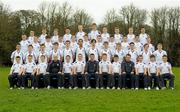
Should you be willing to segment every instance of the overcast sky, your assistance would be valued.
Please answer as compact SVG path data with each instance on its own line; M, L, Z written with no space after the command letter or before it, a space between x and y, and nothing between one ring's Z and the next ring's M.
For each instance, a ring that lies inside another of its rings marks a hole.
M113 8L117 9L121 9L119 8L125 5L128 5L132 3L136 6L140 8L146 9L149 11L153 9L154 8L158 8L162 6L166 6L173 7L180 6L180 0L0 0L4 3L9 5L11 10L16 11L14 10L27 9L34 9L36 10L41 2L44 1L55 1L60 3L61 4L66 1L68 1L73 7L74 8L80 8L84 9L94 18L94 22L101 23L102 19L103 21L103 16L105 15L106 11Z

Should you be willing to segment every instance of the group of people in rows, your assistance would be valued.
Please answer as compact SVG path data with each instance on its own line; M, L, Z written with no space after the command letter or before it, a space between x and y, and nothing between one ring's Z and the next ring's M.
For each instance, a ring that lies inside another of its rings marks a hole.
M167 54L165 50L163 50L162 44L158 42L157 51L151 42L151 37L145 32L145 28L142 27L139 35L133 35L133 28L129 28L129 33L125 36L121 35L118 27L115 27L115 34L111 36L108 32L107 27L103 27L102 32L98 31L95 22L92 25L92 30L87 35L83 30L83 26L78 24L78 32L74 35L71 34L70 28L66 28L64 36L59 36L58 29L54 29L53 36L48 36L46 33L46 29L42 29L42 33L39 37L35 36L34 31L30 31L30 34L28 38L25 34L22 35L22 39L16 46L16 50L12 53L11 58L13 64L10 71L9 77L10 89L14 89L14 79L16 79L17 87L24 89L26 85L27 80L31 80L32 89L39 89L39 82L43 80L44 86L50 90L52 84L54 80L51 79L56 78L58 89L65 89L65 80L68 80L68 89L78 89L79 77L81 77L81 81L82 89L90 89L92 76L95 82L96 89L126 89L129 82L130 85L129 88L138 90L142 86L145 90L149 90L153 88L157 90L162 89L166 89L166 83L169 79L169 87L174 90L174 77L171 65L168 61Z

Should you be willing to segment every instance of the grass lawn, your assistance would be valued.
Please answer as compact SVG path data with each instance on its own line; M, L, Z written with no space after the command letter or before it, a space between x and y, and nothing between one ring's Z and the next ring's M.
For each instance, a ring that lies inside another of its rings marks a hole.
M7 74L9 73L9 68L4 68L0 68L0 112L180 112L180 78L179 76L180 72L180 68L173 68L174 73L176 74L175 85L175 90L162 90L158 91L154 90L148 91L140 90L136 91L132 90L97 90L93 89L89 90L80 90L82 89L74 90L59 90L53 89L49 90L45 89L33 90L29 89L21 90L14 89L9 91L8 86Z

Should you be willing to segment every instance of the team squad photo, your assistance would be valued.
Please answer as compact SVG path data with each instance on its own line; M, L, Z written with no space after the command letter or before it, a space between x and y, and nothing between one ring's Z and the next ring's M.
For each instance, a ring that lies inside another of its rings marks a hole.
M180 112L180 76L180 0L0 0L0 112Z
M168 56L166 50L163 49L163 45L159 42L155 47L151 42L151 38L146 31L144 27L141 27L140 34L136 35L133 33L133 29L131 26L128 30L129 34L125 35L120 34L119 28L117 27L114 28L114 34L109 34L106 25L100 30L98 32L96 23L91 24L91 31L87 33L83 31L83 25L78 25L78 32L74 34L71 34L71 29L67 27L65 30L65 35L59 37L58 29L54 29L53 35L50 36L46 34L47 32L46 28L42 28L42 34L39 36L35 35L35 31L32 31L28 34L22 34L20 42L16 44L16 49L11 55L11 60L13 64L8 77L9 81L10 89L16 87L19 89L24 89L30 86L32 90L33 89L45 88L49 89L53 88L64 89L66 88L71 89L75 89L80 88L85 89L89 89L93 88L98 89L128 89L137 90L141 88L147 90L156 89L156 90L169 88L173 90L174 88L174 76L171 65L168 61ZM167 81L169 81L169 85L166 85Z

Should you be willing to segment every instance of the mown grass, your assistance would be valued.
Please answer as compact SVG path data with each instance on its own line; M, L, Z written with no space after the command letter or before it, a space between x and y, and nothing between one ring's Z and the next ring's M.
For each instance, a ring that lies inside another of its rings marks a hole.
M53 89L49 90L45 89L33 90L28 89L22 90L16 90L18 89L10 90L8 88L8 84L7 75L9 72L9 68L2 67L4 68L0 68L0 112L180 112L180 79L179 75L180 71L180 68L173 68L174 73L176 74L175 85L175 90L164 90L158 91L154 90L148 91L141 90L137 91L131 90L97 90L93 89L89 90L80 90L82 89L74 90L61 90Z

